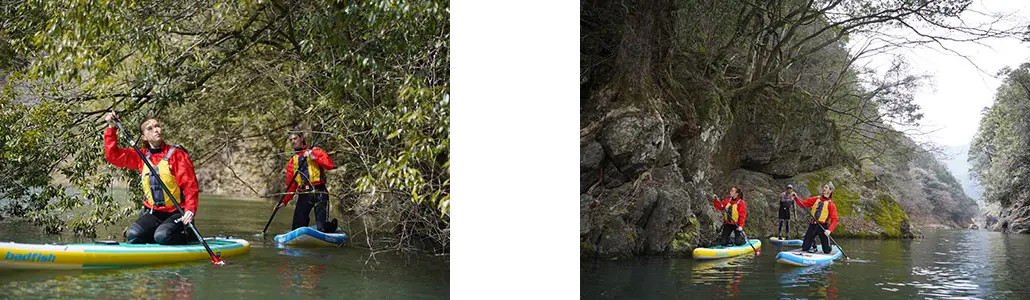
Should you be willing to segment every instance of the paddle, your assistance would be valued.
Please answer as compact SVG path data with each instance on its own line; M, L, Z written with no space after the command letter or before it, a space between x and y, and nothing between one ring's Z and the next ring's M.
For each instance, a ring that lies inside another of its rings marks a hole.
M275 202L275 206L272 214L263 229L261 234L265 234L269 226L277 212L282 206L278 205L285 199L285 197L291 193L283 193L283 194L279 201ZM290 180L287 185L286 190L288 190L291 185L295 182L296 178L300 173L295 170L295 174ZM302 156L298 163L305 163L305 157Z
M114 120L119 130L122 131L130 143L130 147L136 152L152 174L159 174L154 168L135 144L135 141L123 127L118 117L115 115ZM212 259L212 264L220 266L226 264L223 260L215 254L195 227L193 222L190 222L187 226L202 244ZM181 207L175 199L173 194L162 181L158 181L159 184L180 214L185 215L185 211Z
M265 234L269 226L277 212L282 206L278 205L284 200L286 196L292 193L283 193L282 197L274 204L276 205L270 218L267 222L262 231L262 234ZM299 172L299 166L294 166L294 176L287 183L287 185L284 189L288 191L289 187L294 184L298 176L300 176L301 172ZM298 160L298 165L302 163L306 163L306 156L301 156ZM317 136L316 139L312 139L311 147L310 145L308 149L311 149L315 143L313 143L317 140ZM310 182L310 179L305 178L306 181Z
M759 254L761 254L760 250L756 249L752 243L751 244L747 236L742 229L740 232L743 236L745 240L745 244L746 243L751 246L751 247L754 251L756 253L756 257L761 255Z
M847 260L851 258L846 254L841 246L834 240L832 236L828 235L826 235L830 240L833 244L837 245L841 252ZM811 219L813 223L817 224L822 230L826 231L825 227L823 227L817 220L816 222L814 215L810 212L812 211L806 211L806 215Z
M796 208L796 206L792 203L791 207L792 211L795 216L797 215ZM799 236L798 230L798 226L795 226L795 236ZM790 201L793 202L793 199ZM789 225L789 220L788 223ZM788 234L789 236L789 231Z

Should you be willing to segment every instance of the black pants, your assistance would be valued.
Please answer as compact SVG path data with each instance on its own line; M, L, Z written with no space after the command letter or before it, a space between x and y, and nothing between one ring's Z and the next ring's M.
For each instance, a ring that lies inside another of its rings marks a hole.
M807 251L814 246L814 239L818 236L821 240L822 247L824 253L830 253L832 250L829 239L825 234L824 229L818 224L810 224L806 233L804 237L802 248L803 251Z
M789 237L789 219L779 219L779 223L777 233L777 237L781 237L781 238L785 236ZM782 231L785 235L780 234L782 229L786 229Z
M318 230L324 232L335 232L336 225L329 225L328 221L328 206L329 198L325 185L318 185L311 191L316 193L302 194L298 195L295 212L294 211L292 229L309 226L310 220L309 216L313 207L315 212L315 220Z
M742 245L745 243L744 238L742 232L736 231L737 225L735 224L723 224L721 234L719 240L717 241L717 245L731 246L734 245ZM733 241L729 240L729 237L732 232L735 236Z
M135 223L131 224L126 233L126 242L132 244L149 244L156 243L164 245L178 245L185 244L189 241L196 241L196 238L190 238L186 231L186 227L181 223L174 222L182 216L179 212L172 213L157 211L150 211L150 209L145 209Z

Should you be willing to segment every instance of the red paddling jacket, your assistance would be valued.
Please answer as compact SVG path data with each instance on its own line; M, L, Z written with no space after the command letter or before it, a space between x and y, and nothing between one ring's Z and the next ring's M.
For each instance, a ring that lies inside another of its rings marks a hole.
M168 196L172 196L181 205L184 210L191 211L195 216L198 203L198 196L199 190L193 165L187 152L177 145L173 146L162 144L160 152L152 153L146 148L140 150L147 156L150 163L159 174L152 176L137 153L131 148L118 148L117 143L117 128L106 128L104 139L105 159L114 166L127 169L140 170L143 180L145 199L144 206L157 211L172 213L177 211ZM173 194L167 195L159 185L158 181L164 184Z
M292 193L300 187L308 188L314 186L324 185L326 181L326 170L334 169L334 163L327 153L319 147L311 147L313 159L305 159L304 154L309 148L305 145L302 150L295 151L295 153L287 163L286 170L288 185L287 193L283 199L282 204L287 204L293 197ZM298 169L303 173L295 175L296 169ZM305 183L305 178L311 181ZM303 165L300 163L303 157ZM294 167L299 165L299 169ZM288 181L293 180L293 182Z
M717 200L713 200L713 204L716 209L723 211L723 218L724 224L735 224L740 227L744 226L746 215L746 203L741 199L735 199L727 198L721 201Z
M805 208L810 208L810 215L814 216L816 220L828 230L833 231L838 222L838 217L835 205L830 198L824 198L822 195L811 197L805 200L801 200L795 196L793 201L797 202L800 207Z

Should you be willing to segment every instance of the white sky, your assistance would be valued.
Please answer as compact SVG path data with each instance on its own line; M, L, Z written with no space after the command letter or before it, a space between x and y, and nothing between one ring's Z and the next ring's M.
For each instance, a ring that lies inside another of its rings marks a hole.
M979 125L981 110L993 103L995 93L1002 79L992 77L1002 68L1008 66L1014 68L1021 63L1030 61L1030 44L1014 39L1001 39L981 41L982 46L971 42L946 44L949 48L967 56L988 74L979 71L966 59L937 47L932 48L922 47L896 54L904 55L912 73L932 75L931 82L915 95L915 101L921 108L924 116L921 122L924 131L934 131L925 137L912 137L918 140L930 140L941 146L953 146L970 143ZM969 9L976 11L990 13L1015 13L1013 21L1028 24L1024 20L1030 20L1030 1L1016 1L984 0L974 2ZM976 13L966 12L961 19L968 24L983 22L986 18ZM871 65L882 65L888 58L884 56L877 56L870 59Z

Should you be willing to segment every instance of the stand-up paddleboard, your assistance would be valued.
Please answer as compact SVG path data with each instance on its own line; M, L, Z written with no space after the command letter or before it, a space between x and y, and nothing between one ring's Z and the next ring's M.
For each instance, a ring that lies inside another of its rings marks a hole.
M275 244L295 246L337 246L343 243L347 236L338 227L336 233L324 233L317 230L315 225L314 226L302 227L284 234L281 234L274 237Z
M803 243L803 241L799 239L792 239L782 240L777 237L769 237L769 240L772 245L782 246L801 247Z
M90 244L26 244L7 242L0 242L0 255L4 256L0 263L0 269L80 269L133 267L157 264L177 263L198 260L206 260L211 258L201 243L193 243L185 245L129 244L114 242L101 242ZM251 243L242 239L216 237L205 239L215 255L223 258L248 253Z
M747 243L737 246L732 246L728 247L724 246L718 246L707 248L695 248L693 251L693 259L715 259L732 257L754 252L754 249L757 249L761 247L761 241L757 239L750 239Z
M816 246L817 251L814 253L805 252L800 250L779 252L776 257L776 261L779 263L796 266L808 266L831 263L834 260L841 257L842 253L840 249L837 245L832 245L832 251L827 254L822 252L821 245Z

